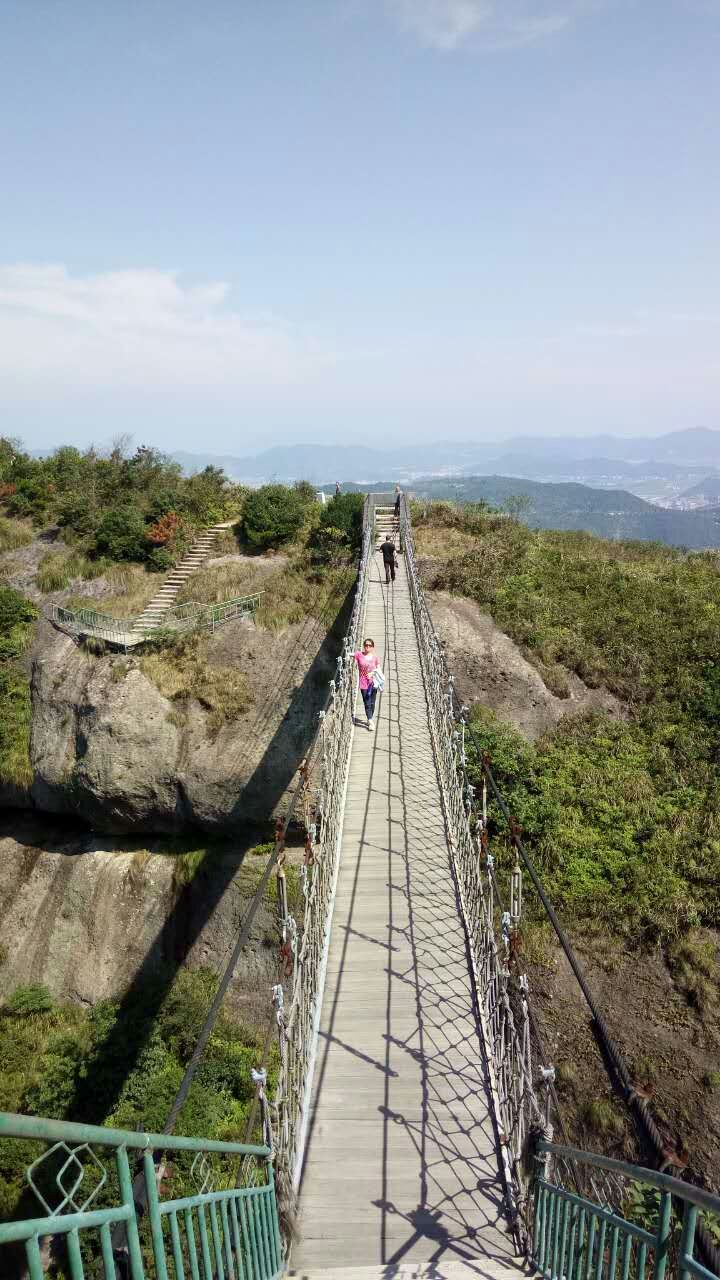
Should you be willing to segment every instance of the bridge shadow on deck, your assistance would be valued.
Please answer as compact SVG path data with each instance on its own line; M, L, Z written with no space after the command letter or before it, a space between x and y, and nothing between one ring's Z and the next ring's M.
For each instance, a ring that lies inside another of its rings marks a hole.
M403 660L416 639L408 630L407 610L399 623L391 590L385 593L385 652L381 660L388 679L380 713L385 725L371 743L372 761L352 874L339 886L343 906L335 911L336 959L325 1002L304 1176L309 1174L312 1143L319 1124L331 1126L323 1114L323 1088L337 1091L346 1071L338 1054L371 1064L376 1085L353 1074L367 1102L364 1112L353 1100L351 1084L344 1085L351 1111L343 1123L348 1142L346 1165L358 1154L353 1137L354 1119L368 1145L362 1152L357 1222L348 1224L347 1233L365 1237L349 1245L352 1256L343 1257L343 1240L333 1257L336 1265L380 1264L389 1278L401 1263L420 1262L440 1277L443 1263L464 1262L483 1276L483 1262L493 1259L510 1262L515 1251L507 1229L486 1072L468 948L454 875L445 842L438 843L440 789L434 762L428 776L429 731L424 686ZM373 1053L363 1042L362 1020L354 1034L339 1030L360 997L357 940L371 944L365 954L369 973L376 947L385 950L384 989L380 1038L372 1031ZM371 931L363 920L365 895L375 895L382 887L387 917ZM378 1257L360 1256L370 1234L378 1235ZM340 1184L328 1204L328 1213L342 1214ZM385 837L378 841L377 813L382 805ZM301 1188L301 1199L307 1184L315 1197L314 1169ZM302 1248L302 1264L312 1270ZM376 1209L375 1226L367 1210Z

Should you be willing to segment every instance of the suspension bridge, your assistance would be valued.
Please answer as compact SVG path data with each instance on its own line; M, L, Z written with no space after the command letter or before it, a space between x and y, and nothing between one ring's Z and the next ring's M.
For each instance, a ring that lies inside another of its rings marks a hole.
M467 726L428 610L416 565L408 507L403 498L396 528L390 494L366 498L362 546L353 611L326 706L256 895L163 1134L141 1134L0 1113L0 1138L29 1143L28 1193L12 1220L0 1225L0 1275L143 1280L266 1280L288 1274L312 1280L388 1280L392 1277L503 1280L527 1271L558 1280L719 1279L720 1261L712 1236L720 1199L676 1176L647 1107L638 1097L517 833L507 903L503 901L487 833L487 785L497 791L488 761L478 791L467 780ZM513 943L521 913L523 860L568 954L606 1051L657 1168L633 1165L552 1142L556 1107L553 1072L538 1043L527 980L513 960ZM255 1073L264 1140L254 1145L175 1137L174 1125L262 894L273 871L278 877L283 977L272 993L280 1050L279 1080L271 1098L263 1070ZM359 713L353 656L364 634L372 636L386 680L374 734ZM288 911L284 879L284 838L291 820L304 826L303 917L297 922ZM402 545L396 581L386 585L376 544L390 527Z

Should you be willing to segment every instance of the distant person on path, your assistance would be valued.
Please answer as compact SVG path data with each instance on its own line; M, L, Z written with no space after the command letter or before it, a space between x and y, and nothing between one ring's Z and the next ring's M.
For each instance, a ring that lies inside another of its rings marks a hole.
M400 486L396 485L395 488L395 494L394 513L395 519L399 521L400 513L401 491Z
M396 555L396 547L389 533L380 547L382 553L386 579L386 585L395 581L395 571L397 566Z
M339 481L335 481L335 496L340 496L341 492L341 486Z
M359 669L359 685L365 708L369 730L374 731L373 719L377 690L372 680L372 672L380 666L379 661L374 652L374 639L366 638L363 642L362 651L354 652L354 657Z

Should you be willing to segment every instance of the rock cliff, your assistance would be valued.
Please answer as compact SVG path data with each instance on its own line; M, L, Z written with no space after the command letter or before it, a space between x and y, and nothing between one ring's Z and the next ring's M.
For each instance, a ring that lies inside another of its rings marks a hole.
M242 671L250 690L250 705L219 728L213 724L200 690L190 688L171 698L164 695L143 668L142 655L92 654L41 620L29 662L32 708L30 759L35 778L28 795L7 787L0 794L0 806L26 806L42 812L77 817L94 830L114 833L178 831L192 824L208 831L234 831L249 821L267 820L281 803L314 732L334 668L345 620L343 610L331 629L311 618L278 634L264 631L250 622L232 624L207 638L205 659L208 669Z
M3 942L0 954L0 988L5 995L20 984L43 983L55 998L92 1004L100 999L122 995L132 983L145 982L185 964L221 971L234 944L241 919L265 863L265 857L250 853L256 832L233 842L189 855L131 847L113 839L100 839L27 815L6 815L0 825L0 909L3 921ZM270 894L266 897L254 921L249 943L242 956L234 984L235 1004L268 1006L270 983L277 981L277 933ZM247 1008L252 1023L255 1010Z

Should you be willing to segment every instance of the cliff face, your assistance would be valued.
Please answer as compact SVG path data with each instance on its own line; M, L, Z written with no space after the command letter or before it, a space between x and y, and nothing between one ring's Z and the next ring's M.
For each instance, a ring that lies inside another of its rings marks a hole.
M0 825L0 911L3 921L0 986L5 995L20 984L43 983L56 999L88 1003L122 994L134 981L147 981L185 964L222 970L236 938L241 919L265 863L265 857L247 853L250 838L191 857L123 846L117 841L68 833L32 816L12 817ZM277 932L270 898L267 894L255 919L249 943L242 956L234 984L235 1003L269 1005L271 983L277 981Z
M114 833L177 831L191 825L217 832L237 830L249 821L267 820L281 803L314 732L334 668L344 621L342 613L328 634L325 625L311 618L278 634L257 629L252 622L235 623L206 638L205 672L242 671L250 691L250 705L217 728L190 673L190 687L179 697L166 697L143 669L142 655L92 655L44 622L40 622L31 658L32 721L30 751L34 780L28 795L9 788L0 791L0 806L26 806L42 812L77 817L94 829Z

